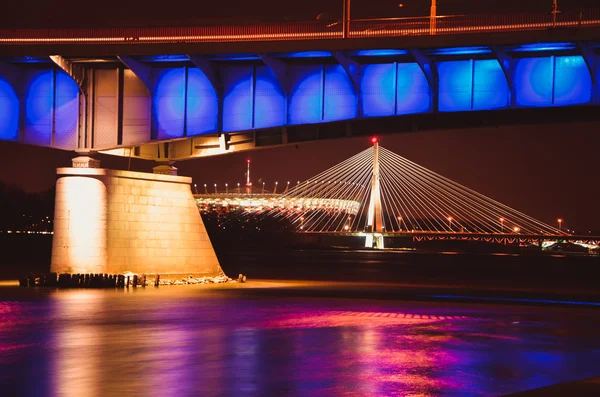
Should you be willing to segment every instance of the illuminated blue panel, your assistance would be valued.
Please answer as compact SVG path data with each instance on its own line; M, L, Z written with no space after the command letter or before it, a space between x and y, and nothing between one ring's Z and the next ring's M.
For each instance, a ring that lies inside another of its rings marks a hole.
M426 112L430 109L430 90L428 82L425 75L417 63L398 63L397 68L397 99L396 114L404 114Z
M582 56L561 56L555 58L554 101L554 105L569 105L587 103L591 101L592 89L592 83L590 74L585 61Z
M158 139L165 139L182 137L184 134L184 127L185 79L185 68L176 68L172 69L161 69L158 75L156 89L153 98L153 112L156 120Z
M0 76L0 139L5 140L16 140L18 137L19 118L20 108L19 99L13 87L7 80Z
M463 111L471 109L472 82L472 60L441 62L437 64L439 80L439 111Z
M361 81L362 108L364 117L387 116L394 115L395 111L394 107L395 105L395 63L387 64L371 64L362 66Z
M53 88L53 70L48 69L44 70L29 70L26 74L25 123L25 142L37 145L50 145L51 139Z
M298 52L286 53L285 56L289 58L313 58L332 57L331 52L327 51L307 51L305 52Z
M575 44L567 42L568 43L541 43L525 44L508 48L508 51L513 52L530 52L551 51L572 50L576 49Z
M254 128L264 128L284 125L286 117L286 103L284 94L273 72L266 66L256 66L255 110L254 121Z
M79 107L79 89L74 80L63 71L58 71L56 75L55 122L55 139L54 144L59 147L75 148L76 146Z
M517 106L550 106L552 102L552 60L549 56L541 58L528 58L518 59L515 66L514 81L516 100Z
M372 50L359 50L352 53L353 56L388 56L403 55L407 55L409 51L405 50L385 49L376 49Z
M216 131L218 127L218 99L215 91L211 83L201 70L195 68L188 68L188 78L186 124L187 135L190 136Z
M341 65L326 65L326 71L324 93L324 121L331 121L349 119L357 116L357 103L356 96L352 82L348 74Z
M223 107L223 131L232 131L247 130L252 128L252 83L253 67L249 65L243 66L232 66L223 68L223 80L225 92Z
M485 46L475 46L471 47L461 47L447 48L443 48L427 51L427 54L434 55L465 55L486 54L490 54L491 50Z
M322 77L323 69L323 65L297 65L290 68L291 92L289 100L289 123L294 124L313 123L322 121L322 99L323 82Z
M473 110L484 110L495 109L509 106L510 100L508 83L501 67L497 60L475 60L474 65L473 105Z

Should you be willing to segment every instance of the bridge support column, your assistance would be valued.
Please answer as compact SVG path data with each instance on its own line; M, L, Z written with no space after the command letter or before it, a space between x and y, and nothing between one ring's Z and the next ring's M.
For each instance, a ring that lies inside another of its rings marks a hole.
M99 161L86 157L74 158L72 168L58 168L57 175L54 234L52 252L51 271L61 273L122 273L128 271L139 273L169 275L199 275L214 276L223 273L190 190L191 178L176 176L176 169L168 164L155 167L155 174L105 169L99 168Z
M382 249L384 248L382 232L384 228L381 203L380 180L378 154L378 142L377 138L373 138L374 147L373 170L371 185L371 190L368 210L366 223L367 233L364 247Z

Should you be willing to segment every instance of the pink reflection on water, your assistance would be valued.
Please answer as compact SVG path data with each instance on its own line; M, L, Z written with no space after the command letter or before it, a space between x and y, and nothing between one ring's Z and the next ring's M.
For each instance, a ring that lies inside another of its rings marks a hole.
M45 388L29 395L73 396L128 395L168 396L199 395L414 396L494 396L540 385L582 374L581 361L591 368L600 354L596 333L589 329L587 311L583 322L574 317L564 321L565 311L541 315L536 309L492 306L462 308L451 305L353 300L235 298L189 292L178 294L176 290L141 290L124 293L88 290L53 293L48 304L36 302L2 303L2 319L21 311L10 333L0 331L0 362L13 365L7 374L0 374L0 382L19 375L18 366L38 370L37 379ZM577 328L577 340L570 328L575 320L586 326ZM27 387L13 382L14 391ZM583 336L587 342L577 345Z

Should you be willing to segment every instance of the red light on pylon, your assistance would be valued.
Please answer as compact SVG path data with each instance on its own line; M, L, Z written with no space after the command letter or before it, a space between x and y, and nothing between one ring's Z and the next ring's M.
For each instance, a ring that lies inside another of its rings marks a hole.
M378 138L376 137L372 137L371 140L372 143L374 144L378 142Z
M250 163L251 162L250 159L247 159L247 163Z

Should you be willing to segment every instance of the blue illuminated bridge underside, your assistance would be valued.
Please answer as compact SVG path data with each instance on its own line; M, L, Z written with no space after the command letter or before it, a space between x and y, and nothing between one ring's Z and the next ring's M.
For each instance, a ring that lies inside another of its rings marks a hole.
M416 49L369 49L346 51L319 51L276 53L247 53L212 55L113 56L99 57L0 57L0 139L73 150L109 150L113 153L148 158L185 158L335 136L352 136L351 123L376 118L425 116L446 118L451 114L480 111L493 123L488 111L515 109L522 114L529 109L597 105L600 88L599 41L530 43L514 45ZM309 125L331 123L332 136L322 136ZM376 121L370 127L354 134L381 132ZM294 138L294 127L309 126ZM136 147L132 154L127 147Z

